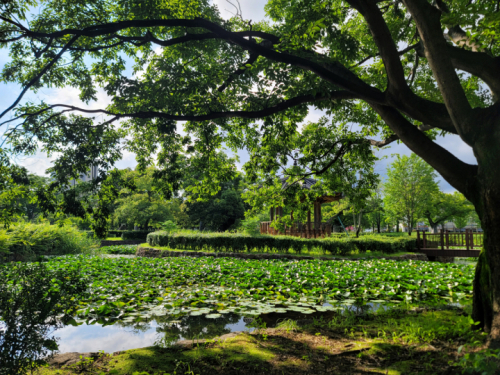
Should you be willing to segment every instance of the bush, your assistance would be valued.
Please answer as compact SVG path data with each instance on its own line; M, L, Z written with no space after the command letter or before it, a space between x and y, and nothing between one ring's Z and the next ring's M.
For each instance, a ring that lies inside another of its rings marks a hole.
M176 230L177 230L177 224L174 222L170 220L164 221L166 222L161 223L161 228L163 231L170 232Z
M42 255L52 255L75 254L88 252L98 247L98 242L83 232L72 226L63 226L51 225L48 223L37 224L21 223L6 230L0 230L0 244L5 250L11 254L18 255L26 259L30 259Z
M99 249L102 253L109 254L122 254L131 255L135 254L137 250L137 246L135 245L116 245L114 246L104 246Z
M395 238L376 236L364 236L359 238L345 237L333 237L322 239L309 239L287 236L254 236L238 233L216 233L190 232L186 231L175 233L160 231L148 234L147 239L148 244L152 246L163 246L175 249L190 249L194 250L211 249L215 251L221 251L234 252L255 250L259 252L287 252L291 249L300 254L305 248L309 251L316 249L334 255L345 255L352 251L365 252L369 250L387 253L395 253L401 251L413 251L416 246L415 239L407 238Z
M141 240L146 241L148 233L150 233L150 231L122 231L121 236L122 240Z
M56 339L49 336L55 328L61 327L64 322L68 322L73 311L75 297L84 294L88 284L77 269L66 269L52 270L39 263L15 263L7 265L0 266L0 320L3 326L0 330L0 375L25 374L42 364L49 353L58 349Z

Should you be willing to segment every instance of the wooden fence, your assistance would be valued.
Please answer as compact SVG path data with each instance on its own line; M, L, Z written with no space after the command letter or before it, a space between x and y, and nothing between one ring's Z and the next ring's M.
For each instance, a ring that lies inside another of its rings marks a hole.
M417 246L418 250L431 256L448 256L471 257L479 256L479 252L483 245L483 233L475 233L471 230L468 229L463 232L450 232L447 230L442 230L438 233L427 233L423 231L417 231Z

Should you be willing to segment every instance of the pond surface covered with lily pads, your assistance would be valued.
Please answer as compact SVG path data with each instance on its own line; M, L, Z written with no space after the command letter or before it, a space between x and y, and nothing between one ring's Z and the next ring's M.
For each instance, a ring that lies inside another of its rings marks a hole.
M107 258L84 256L52 258L47 264L51 268L77 269L88 282L89 295L76 302L74 317L67 326L54 333L59 338L60 351L114 351L147 346L156 343L167 345L181 339L210 338L234 331L249 329L251 318L273 316L275 321L279 316L287 317L294 314L305 317L321 314L335 314L351 306L412 304L416 305L458 303L465 303L472 298L473 264L445 264L434 262L378 260L339 261L303 260L246 260L231 258Z

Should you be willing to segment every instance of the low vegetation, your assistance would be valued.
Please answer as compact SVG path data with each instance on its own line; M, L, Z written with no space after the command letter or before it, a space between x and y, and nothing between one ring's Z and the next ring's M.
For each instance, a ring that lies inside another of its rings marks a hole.
M272 319L268 315L251 323L256 329L251 332L243 332L221 339L193 340L181 346L156 346L107 354L102 353L96 361L81 359L78 363L62 368L50 367L39 371L38 375L67 375L80 373L95 374L105 373L118 375L215 374L338 374L388 374L392 375L415 374L475 374L493 375L500 362L500 351L478 351L483 348L485 337L483 333L471 330L468 312L462 309L417 311L401 308L389 310L379 310L375 313L361 314L357 311L347 311L329 318L313 317L307 320Z
M89 295L85 299L75 300L77 321L98 322L106 325L119 320L131 322L149 318L154 315L175 317L183 314L198 315L216 318L225 313L235 312L241 315L250 316L271 313L299 312L303 314L340 310L357 302L404 304L431 304L455 301L470 301L472 294L473 266L412 261L401 262L384 260L344 261L325 261L245 260L230 258L121 258L115 259L96 257L80 256L50 259L47 263L48 269L61 271L76 269L89 281ZM0 279L12 280L17 277L11 266L5 265L0 270Z
M288 236L253 236L240 233L209 233L194 231L181 231L175 232L159 231L148 234L147 241L150 246L165 246L173 249L198 250L210 249L214 251L239 252L243 251L272 252L287 252L291 251L295 253L312 252L335 255L345 255L353 251L365 252L370 251L376 251L389 254L404 251L413 251L416 247L415 238L400 236L365 235L358 238L334 235L326 238L310 239Z
M75 227L66 225L60 226L47 223L38 224L24 223L19 223L7 229L0 229L0 255L4 254L4 258L10 257L16 260L26 260L35 259L42 255L55 255L74 254L89 253L98 248L98 241L91 238L84 232L80 231Z
M52 351L58 348L56 338L51 336L54 329L61 326L74 312L74 299L82 295L86 289L86 281L77 269L73 268L59 269L49 269L44 264L36 263L19 263L7 266L0 266L1 279L0 288L0 360L0 375L24 374L44 362L44 358Z

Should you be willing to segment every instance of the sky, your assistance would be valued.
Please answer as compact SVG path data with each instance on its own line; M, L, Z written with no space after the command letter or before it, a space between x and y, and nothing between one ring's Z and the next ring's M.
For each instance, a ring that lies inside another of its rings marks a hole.
M27 94L24 99L37 102L43 100L49 103L63 103L84 106L78 98L78 91L73 88L65 88L61 89L40 89L36 94L32 93ZM437 143L449 150L459 159L470 164L476 164L476 160L470 147L465 144L457 135L449 135L438 138ZM395 159L395 154L408 155L412 152L402 143L393 143L388 147L377 151L376 155L381 158L376 164L375 171L385 178L387 167ZM43 175L46 169L51 166L51 162L56 156L49 157L41 152L37 152L34 156L19 157L17 163L26 167L30 172ZM265 18L264 7L267 1L263 0L240 0L243 18L256 22ZM0 113L9 106L21 91L19 85L0 83ZM136 165L135 155L124 150L123 157L115 166L121 169L129 167L133 169ZM212 0L218 6L223 17L230 18L236 9L225 0ZM100 89L97 101L89 104L88 108L102 108L109 104L111 99ZM439 176L439 184L442 191L448 193L456 190ZM7 49L0 49L0 65L1 69L9 60ZM248 153L244 150L240 150L238 154L240 161L236 166L240 167L248 160ZM319 111L311 110L306 122L316 120L323 114ZM5 130L5 126L0 130L2 134Z

